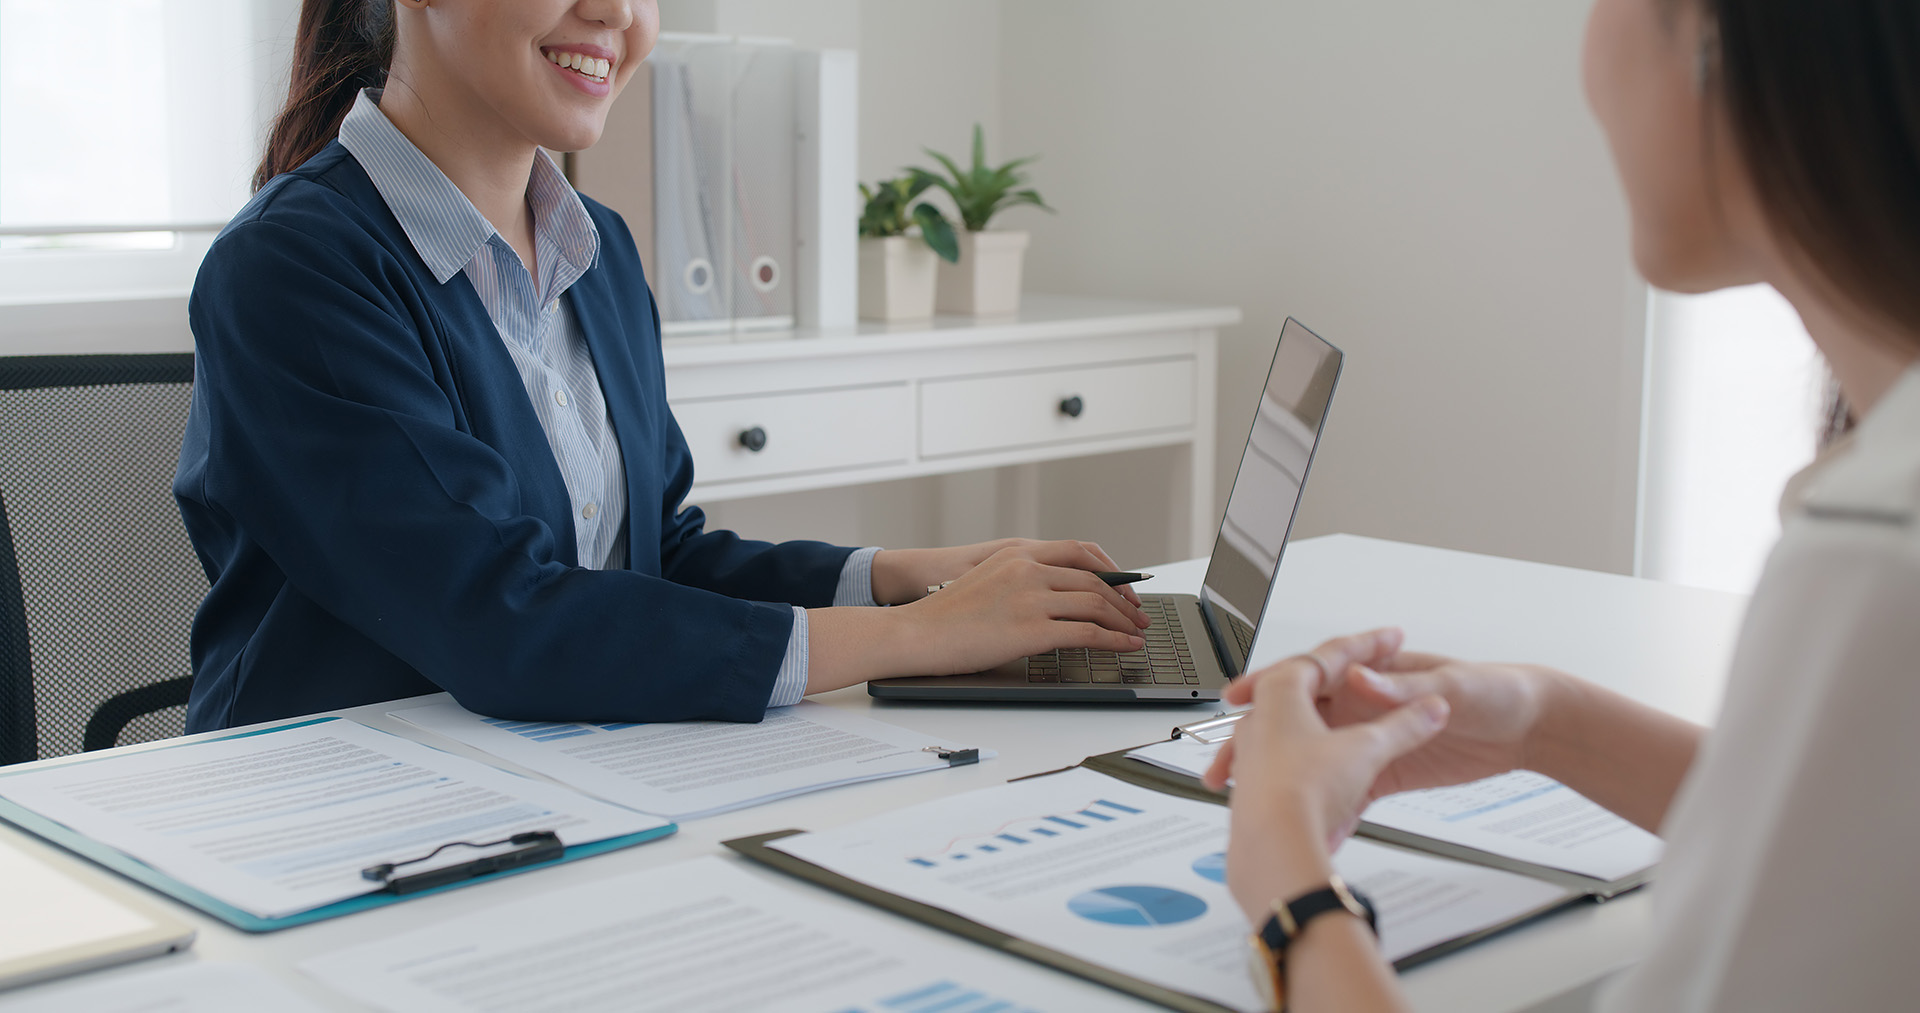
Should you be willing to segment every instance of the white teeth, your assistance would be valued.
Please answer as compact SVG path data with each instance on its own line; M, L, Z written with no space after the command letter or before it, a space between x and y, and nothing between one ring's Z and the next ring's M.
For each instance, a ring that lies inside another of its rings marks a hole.
M562 52L550 50L545 53L548 61L564 68L571 69L585 76L598 81L604 81L610 73L611 64L608 60L589 57L577 52Z

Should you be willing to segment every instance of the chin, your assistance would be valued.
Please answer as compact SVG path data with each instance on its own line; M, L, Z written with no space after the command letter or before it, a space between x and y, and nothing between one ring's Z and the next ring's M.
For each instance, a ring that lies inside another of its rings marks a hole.
M1637 270L1648 283L1659 289L1680 294L1697 295L1752 283L1762 280L1739 268L1721 250L1683 247L1678 244L1635 242L1634 259Z

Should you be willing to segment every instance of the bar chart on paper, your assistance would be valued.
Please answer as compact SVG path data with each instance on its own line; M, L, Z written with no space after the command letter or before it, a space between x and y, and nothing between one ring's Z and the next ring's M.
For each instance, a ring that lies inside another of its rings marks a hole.
M869 1005L847 1007L839 1013L1040 1013L1031 1008L986 992L949 981L940 981L880 999Z
M931 868L993 854L1095 827L1142 815L1141 809L1105 799L1093 799L1084 806L1062 814L1050 814L1011 821L984 833L956 838L937 853L907 857L907 862L916 867Z
M639 723L589 724L576 723L519 721L482 717L482 723L510 732L534 742L551 742L638 727Z

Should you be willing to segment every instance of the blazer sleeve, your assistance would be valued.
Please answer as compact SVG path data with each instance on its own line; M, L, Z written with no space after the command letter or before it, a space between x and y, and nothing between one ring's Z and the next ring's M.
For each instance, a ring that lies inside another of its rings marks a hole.
M763 715L794 624L791 609L716 594L726 579L699 588L641 572L584 570L559 561L553 528L524 511L516 475L501 454L461 428L462 410L449 395L458 363L438 351L425 323L433 317L398 263L382 252L365 263L294 227L258 218L230 228L204 263L191 306L210 428L204 495L273 560L293 588L479 713L528 719L644 721L708 718L757 722ZM727 553L706 548L695 555L703 562L728 559ZM324 679L323 665L303 677Z

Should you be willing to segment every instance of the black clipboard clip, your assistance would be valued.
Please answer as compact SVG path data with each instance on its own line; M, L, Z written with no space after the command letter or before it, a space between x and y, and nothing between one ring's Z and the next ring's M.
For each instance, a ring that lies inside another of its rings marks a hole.
M366 867L360 872L364 879L382 884L382 890L395 894L405 894L560 858L564 855L565 846L555 831L541 830L519 833L500 840L484 842L459 841L445 844L418 858ZM512 844L512 850L416 874L395 877L394 872L401 867L427 861L452 847L485 848Z
M977 764L980 758L978 748L968 748L956 749L940 746L922 747L922 751L936 754L939 758L948 762L949 766L956 766Z

